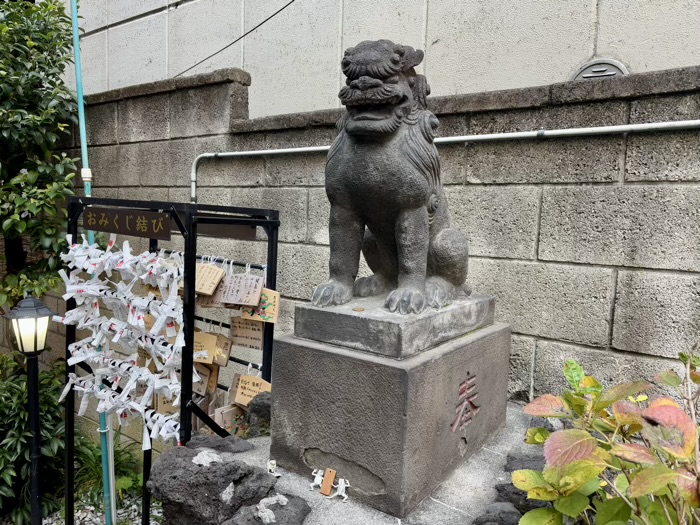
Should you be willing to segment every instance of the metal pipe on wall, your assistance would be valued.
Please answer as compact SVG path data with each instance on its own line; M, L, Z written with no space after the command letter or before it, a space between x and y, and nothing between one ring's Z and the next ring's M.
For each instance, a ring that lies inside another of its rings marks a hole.
M610 135L615 134L687 130L700 129L700 120L685 120L683 121L674 121L578 128L499 133L445 137L439 137L434 140L435 144L444 144L467 143L556 138L567 138ZM198 169L201 161L205 159L220 159L242 157L265 156L327 152L331 146L313 146L306 147L209 153L202 153L194 159L191 170L191 202L195 203L197 199L196 190Z
M81 172L84 188L85 197L91 197L93 178L89 163L84 97L83 88L78 15L78 0L71 0L71 14L77 100L82 167ZM114 443L110 416L109 421L106 414L99 413L99 426L103 475L103 496L105 511L105 519L106 525L113 525L116 512L116 496L114 484L114 453L113 449ZM91 245L94 241L94 231L88 230L88 241Z

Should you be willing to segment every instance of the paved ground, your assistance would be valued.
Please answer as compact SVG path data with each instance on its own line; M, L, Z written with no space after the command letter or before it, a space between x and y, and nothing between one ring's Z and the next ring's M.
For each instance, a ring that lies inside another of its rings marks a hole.
M495 500L496 494L494 486L509 479L504 470L507 453L527 447L522 442L530 418L524 414L520 405L508 404L506 426L481 450L456 471L406 518L401 520L378 511L352 500L352 489L348 491L350 498L345 504L338 499L328 499L315 492L308 491L311 477L307 478L279 469L282 474L276 486L280 492L303 497L313 509L303 525L470 525L475 518L484 513L487 506ZM241 454L239 459L264 468L269 457L270 438L254 438L249 441L255 445L255 449Z

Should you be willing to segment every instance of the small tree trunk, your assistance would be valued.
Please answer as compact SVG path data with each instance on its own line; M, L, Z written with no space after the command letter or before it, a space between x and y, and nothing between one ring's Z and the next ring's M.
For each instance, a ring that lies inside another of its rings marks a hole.
M7 272L9 274L18 272L25 268L27 254L23 247L22 237L18 237L12 238L4 237L4 242L6 262Z

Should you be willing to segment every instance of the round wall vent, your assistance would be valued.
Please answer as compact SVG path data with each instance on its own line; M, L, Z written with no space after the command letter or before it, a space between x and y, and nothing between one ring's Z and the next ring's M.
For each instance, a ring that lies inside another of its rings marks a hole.
M605 58L593 60L587 63L574 75L573 80L587 80L601 78L606 78L622 76L629 74L629 72L625 65L615 59Z

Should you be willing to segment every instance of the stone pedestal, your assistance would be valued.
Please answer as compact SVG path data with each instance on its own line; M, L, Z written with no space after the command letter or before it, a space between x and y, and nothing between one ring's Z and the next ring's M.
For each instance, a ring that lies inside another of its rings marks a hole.
M510 327L502 323L493 324L493 298L475 296L440 310L429 310L419 315L401 316L376 311L375 299L356 300L344 306L322 309L307 305L297 306L295 335L279 338L274 349L271 457L281 466L308 476L314 468L331 468L350 481L349 495L385 512L402 518L469 456L480 448L505 421L510 343Z

